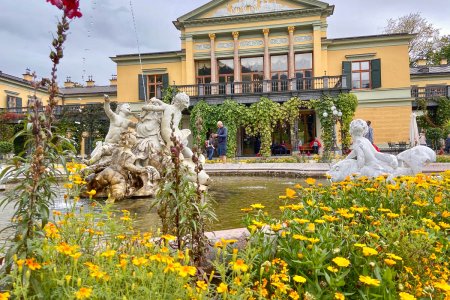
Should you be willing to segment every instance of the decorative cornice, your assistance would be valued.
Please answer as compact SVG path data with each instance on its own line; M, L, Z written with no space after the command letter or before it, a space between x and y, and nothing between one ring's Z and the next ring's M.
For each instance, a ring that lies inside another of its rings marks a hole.
M258 22L270 20L278 20L281 18L291 17L296 18L296 17L315 16L321 16L325 9L317 8L312 9L304 9L290 10L260 14L242 15L231 16L215 18L207 18L190 20L182 21L177 21L175 24L178 29L180 29L183 27L194 27L214 24L215 25L231 24L235 23L250 22Z

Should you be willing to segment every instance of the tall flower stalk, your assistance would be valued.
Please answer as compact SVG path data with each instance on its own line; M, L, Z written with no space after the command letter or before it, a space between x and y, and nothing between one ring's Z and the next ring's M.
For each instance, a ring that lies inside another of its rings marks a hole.
M43 236L43 228L48 222L50 206L53 202L56 192L55 188L57 171L56 164L64 161L64 157L59 155L57 149L53 143L52 125L54 120L54 109L58 103L57 67L63 57L63 45L66 40L70 19L77 18L83 16L79 10L79 0L46 0L61 10L63 14L57 25L57 33L52 42L53 49L50 54L52 65L51 78L35 81L35 74L32 84L35 92L30 102L31 110L24 127L20 134L27 137L27 145L30 153L25 159L19 156L15 158L16 163L14 169L10 168L6 169L2 175L14 178L24 177L11 193L0 202L0 206L4 206L10 203L16 206L13 218L13 226L16 232L14 238L6 256L6 263L2 271L9 273L13 257L25 258L36 252L33 246L33 239ZM44 106L42 100L36 96L36 90L47 86L49 94L48 105Z

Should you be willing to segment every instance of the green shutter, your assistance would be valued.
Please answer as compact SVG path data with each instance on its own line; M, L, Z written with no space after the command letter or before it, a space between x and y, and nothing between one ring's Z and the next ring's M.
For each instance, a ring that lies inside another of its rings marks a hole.
M167 89L169 85L169 76L166 72L166 74L163 74L162 77L162 81L163 89Z
M138 84L139 96L139 100L146 100L146 92L148 96L147 89L147 76L145 75L139 74L138 77Z
M381 86L381 60L379 59L374 59L376 60L371 60L371 83L372 88L380 88Z
M351 89L352 86L351 77L352 79L351 74L352 70L351 69L351 62L345 61L343 61L342 64L342 75L346 77L346 88Z
M22 113L22 98L16 98L16 110L18 113Z

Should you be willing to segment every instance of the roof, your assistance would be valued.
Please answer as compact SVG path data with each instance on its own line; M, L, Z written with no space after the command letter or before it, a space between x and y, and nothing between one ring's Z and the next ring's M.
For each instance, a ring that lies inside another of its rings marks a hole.
M28 81L20 77L14 76L0 71L0 78L4 78L4 79L12 81L20 85L26 86L28 88L33 88L30 81ZM43 92L47 92L47 88L43 87L39 87L39 90Z
M180 54L184 52L183 50L177 50L175 51L168 51L156 52L144 53L140 53L141 57L146 56L152 56L165 55L169 55L171 54L176 55ZM121 54L114 56L116 57L111 57L111 59L116 58L122 58L138 56L140 54L136 53L133 53L135 54Z
M63 96L79 95L84 94L110 94L117 93L117 86L94 86L92 87L82 87L64 88L60 88L59 91Z
M344 41L349 41L359 39L372 39L377 38L396 37L405 37L411 38L415 35L412 34L404 33L395 33L391 34L387 34L369 35L361 36L345 37L337 38L327 39L327 41L335 42Z
M417 76L424 75L422 76L431 75L450 75L450 64L445 64L447 65L428 65L411 67L410 70L410 74L413 75L419 75Z

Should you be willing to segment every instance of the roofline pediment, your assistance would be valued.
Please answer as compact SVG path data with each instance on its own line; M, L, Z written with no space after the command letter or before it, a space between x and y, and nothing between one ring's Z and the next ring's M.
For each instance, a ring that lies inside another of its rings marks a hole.
M213 0L196 9L178 18L173 23L177 29L181 29L184 23L189 22L194 22L198 20L197 17L211 10L220 5L225 3L230 0ZM317 9L328 10L329 15L333 14L334 10L334 5L330 5L324 2L316 0L288 0L288 1L302 5L308 7L307 9ZM211 21L215 20L222 21L227 18L233 18L241 16L239 15L234 15L232 16L222 17L206 18ZM277 13L278 12L273 12L270 14ZM247 17L250 15L244 15ZM260 14L254 14L257 15L262 15Z

